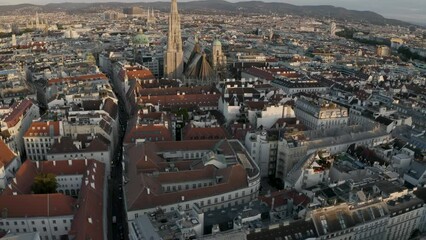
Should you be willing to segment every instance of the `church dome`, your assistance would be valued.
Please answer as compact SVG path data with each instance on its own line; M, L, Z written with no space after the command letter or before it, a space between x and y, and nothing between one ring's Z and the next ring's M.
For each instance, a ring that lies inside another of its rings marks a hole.
M221 46L222 45L220 41L216 39L216 40L213 41L213 45L216 46Z
M143 34L137 34L134 38L133 36L132 42L137 45L147 45L149 44L149 40L147 36Z

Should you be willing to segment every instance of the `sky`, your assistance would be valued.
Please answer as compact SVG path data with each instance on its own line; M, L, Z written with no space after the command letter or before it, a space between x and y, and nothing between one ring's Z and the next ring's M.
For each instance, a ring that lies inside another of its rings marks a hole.
M418 23L426 26L426 0L262 0L269 2L284 2L297 5L331 5L356 10L367 10L376 12L388 18L398 19L414 23ZM82 0L0 0L0 5L18 4L22 3L43 4L54 2L89 2ZM94 0L97 2L107 1L112 2L142 2L157 1L155 0ZM235 2L240 0L227 0ZM177 0L180 1L190 1L188 0ZM168 0L159 0L163 2Z

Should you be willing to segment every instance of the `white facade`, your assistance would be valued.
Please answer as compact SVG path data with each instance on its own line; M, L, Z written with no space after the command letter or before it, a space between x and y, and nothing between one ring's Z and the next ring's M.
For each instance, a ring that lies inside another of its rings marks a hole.
M23 115L19 116L19 120L14 126L10 127L7 126L5 122L0 121L1 125L1 131L8 130L11 136L10 139L5 140L7 143L12 149L13 150L18 153L23 153L25 150L23 136L30 126L33 120L38 118L40 117L39 112L39 108L36 104L31 104L31 106Z
M37 232L40 234L40 238L44 240L60 240L62 235L68 235L68 233L71 228L71 225L73 218L72 214L68 216L42 217L13 218L0 218L0 228L9 230L13 233L22 233Z
M261 172L261 177L266 177L275 174L275 168L277 156L278 143L278 139L268 139L266 130L261 132L250 132L246 134L245 141L245 146L248 152L259 167Z
M14 177L16 172L19 168L21 164L19 157L15 157L7 166L5 166L2 164L0 164L0 189L3 189L7 187L7 185L12 178Z
M262 125L264 129L268 129L270 128L275 124L278 119L283 118L294 118L295 116L294 112L290 106L280 105L271 105L260 111L252 110L248 110L248 118L250 122L250 123L254 124L258 128Z
M336 127L343 126L347 126L349 121L348 110L335 104L328 104L318 105L304 99L300 99L296 101L295 108L296 117L300 120L303 124L312 129L320 129Z
M35 161L47 160L47 154L49 151L56 138L60 138L60 136L52 138L48 136L44 137L39 137L36 136L32 137L24 137L26 153L28 158Z
M108 176L110 171L111 165L111 152L107 149L103 151L83 152L82 150L81 152L67 153L52 154L52 153L46 155L46 160L51 161L58 161L72 159L92 159L97 160L105 164L106 173Z
M188 210L192 208L195 203L204 211L210 211L243 204L246 204L253 200L257 199L260 186L260 177L256 177L258 178L252 182L249 182L249 185L245 188L240 189L233 191L220 194L213 196L187 201L183 198L182 202L172 204L165 206L161 206L162 209L167 212L171 211L176 210L180 207L186 210ZM134 219L147 213L152 212L156 210L156 208L152 208L148 209L144 209L133 211L127 211L127 218L129 221ZM123 201L126 203L126 200Z

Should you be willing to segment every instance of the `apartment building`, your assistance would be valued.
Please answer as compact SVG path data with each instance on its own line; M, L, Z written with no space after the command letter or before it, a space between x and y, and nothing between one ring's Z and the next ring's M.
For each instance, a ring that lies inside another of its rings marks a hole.
M10 107L0 113L0 135L11 148L17 153L23 153L25 150L24 144L23 137L25 133L28 129L32 121L40 117L39 112L39 108L32 100L28 99L24 99L18 102L17 102Z
M234 206L247 203L257 198L260 182L260 170L240 142L236 140L200 140L198 141L163 142L151 142L129 145L125 154L125 179L124 194L128 220L132 220L145 213L151 212L160 207L167 212L180 208L188 210L195 204L205 211Z
M47 121L45 122L35 122L31 123L30 127L26 132L24 136L24 140L27 157L32 160L37 161L47 160L47 154L55 140L59 140L64 134L63 126L62 121Z
M106 199L107 193L105 173L105 168L103 164L93 159L83 160L49 161L25 161L16 174L14 179L0 195L0 204L2 211L0 218L0 228L7 229L12 233L23 233L38 232L42 240L57 240L69 237L71 239L106 239ZM55 174L58 185L57 193L47 194L32 194L31 187L36 176L48 173Z
M342 107L334 103L331 103L320 100L316 100L304 98L299 98L295 104L295 113L297 118L305 125L311 129L320 129L336 127L347 126L349 119L348 110L344 107Z

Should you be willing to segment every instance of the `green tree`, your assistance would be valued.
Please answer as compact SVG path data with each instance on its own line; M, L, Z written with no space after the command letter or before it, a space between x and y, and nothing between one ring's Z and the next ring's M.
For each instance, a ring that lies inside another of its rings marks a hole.
M37 175L34 179L33 186L32 184L31 188L34 194L45 194L56 193L57 186L58 186L56 178L57 177L53 174L49 173L45 174L46 173L42 173Z

